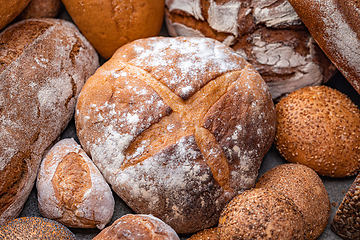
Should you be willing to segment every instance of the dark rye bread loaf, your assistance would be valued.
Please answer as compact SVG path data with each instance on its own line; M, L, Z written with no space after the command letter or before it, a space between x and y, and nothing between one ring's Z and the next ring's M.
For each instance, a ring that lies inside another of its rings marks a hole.
M299 88L311 85L319 85L329 79L337 70L317 45L304 25L290 4L287 0L269 0L265 1L247 0L223 0L219 1L209 0L166 0L166 11L165 18L170 36L210 37L218 40L231 47L257 69L269 86L272 97L277 99Z
M226 45L209 38L172 38L155 37L135 41L124 46L89 79L80 94L75 119L78 136L81 143L117 194L137 213L151 214L161 219L180 233L188 233L198 231L216 224L221 210L232 197L244 190L254 186L258 171L263 157L271 145L274 137L275 123L274 105L267 85L253 67Z
M63 20L45 19L41 20L28 20L20 22L5 29L0 35L0 109L1 113L0 132L0 224L18 215L33 186L42 156L45 150L49 148L65 128L72 117L77 97L86 79L94 73L95 69L99 66L98 55L88 42L72 24Z

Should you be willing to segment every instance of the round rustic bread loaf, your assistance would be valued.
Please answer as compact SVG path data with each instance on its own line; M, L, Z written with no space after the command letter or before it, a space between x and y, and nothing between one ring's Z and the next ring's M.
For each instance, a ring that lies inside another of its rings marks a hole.
M93 240L105 240L110 239L117 240L115 239L123 240L121 239L144 240L154 239L159 240L179 240L179 238L175 231L168 225L158 218L151 215L133 214L127 214L118 219L110 226L101 231Z
M20 217L22 218L17 218L0 225L0 239L22 239L41 240L46 239L69 240L76 240L75 235L71 231L61 224L55 221L49 219L38 217Z
M41 159L44 153L60 135L67 125L73 115L77 97L86 79L94 73L99 64L98 56L96 52L88 42L80 33L74 25L63 20L47 19L37 20L26 20L13 25L5 29L0 35L0 107L1 111L0 136L0 224L18 215L33 186Z
M19 15L24 9L30 1L31 0L0 0L0 30L2 29Z
M164 14L164 0L134 0L130 1L110 0L89 0L85 1L79 0L62 0L64 6L79 29L95 48L101 56L107 59L111 57L112 55L119 47L136 39L154 36L158 35L162 25Z
M15 20L18 21L33 18L53 18L57 16L60 10L62 5L61 0L31 0L24 10L17 16Z
M84 150L89 154L115 192L137 213L150 214L160 218L180 233L194 232L216 225L221 210L232 197L244 190L254 186L262 159L272 143L275 129L275 114L274 107L267 85L253 67L231 49L217 41L205 38L173 38L155 37L135 41L120 48L108 62L98 69L85 85L79 96L75 118L77 133Z
M91 160L76 142L72 139L62 139L49 150L41 162L36 184L39 210L44 217L55 220L69 227L80 228L96 228L103 229L105 226L110 221L114 211L114 200L111 189L99 171Z
M220 217L218 226L220 239L224 240L231 239L279 239L286 240L305 239L305 224L302 215L292 200L278 192L267 189L257 188L259 189L254 189L248 190L232 199L228 205L224 209Z
M360 194L360 175L358 175L347 192L340 205L331 223L331 228L333 231L344 239L360 239L360 206L359 202Z
M300 89L290 94L279 102L276 106L277 118L277 126L275 142L277 148L284 158L290 162L303 164L311 168L321 175L335 177L341 177L353 175L359 171L360 163L360 112L357 106L344 94L336 90L326 86L315 86Z
M304 218L306 239L311 240L315 239L321 235L328 223L331 209L329 197L322 181L315 171L305 165L299 164L282 164L271 169L261 176L256 184L256 188L268 188L281 193L292 200L298 208Z
M269 0L265 1L245 0L224 0L220 1L208 0L166 0L166 10L165 19L170 36L209 37L214 38L230 46L257 69L269 86L272 97L278 99L287 94L302 87L313 85L319 85L331 78L337 70L317 45L296 13L287 0Z
M352 85L360 95L360 8L360 2L357 0L321 0L288 0L292 5L312 35L324 52L334 64Z

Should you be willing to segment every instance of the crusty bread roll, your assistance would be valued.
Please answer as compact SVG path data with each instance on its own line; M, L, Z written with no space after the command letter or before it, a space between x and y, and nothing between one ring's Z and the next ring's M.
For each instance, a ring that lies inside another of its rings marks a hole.
M88 80L80 94L75 117L77 133L84 150L88 153L116 193L137 213L151 214L161 219L172 227L179 233L191 233L216 225L221 210L232 197L244 190L254 186L262 159L272 143L275 129L275 114L274 107L267 85L253 67L230 48L213 39L201 38L173 38L155 37L135 41L122 47Z
M219 240L219 228L215 227L213 228L205 229L197 233L192 235L189 239L190 240Z
M61 0L31 0L24 10L17 16L15 20L19 21L32 18L53 18L57 16L60 10L62 5Z
M179 240L179 238L175 231L168 225L158 218L151 215L135 214L127 214L118 219L110 226L101 231L93 240L106 240L110 239L115 240L129 239L136 240L147 240L151 239L162 240Z
M295 10L307 27L312 35L324 52L334 64L352 85L360 95L360 16L360 2L356 0L289 0Z
M282 164L271 169L261 176L256 184L256 188L268 188L281 193L292 200L301 212L305 222L305 229L306 239L313 240L320 236L329 222L330 213L331 209L329 197L322 181L315 171L305 165L299 164Z
M110 0L62 0L64 6L77 26L84 35L91 43L99 53L103 57L107 59L111 57L114 52L121 46L136 39L154 36L158 35L162 25L164 13L164 0L134 0L130 1Z
M359 202L360 196L360 175L358 175L346 193L331 223L331 228L333 231L344 239L360 239L360 206Z
M269 189L256 188L254 189L248 190L232 199L230 203L226 206L221 214L218 227L220 239L224 240L239 239L279 239L286 240L305 239L305 224L302 215L293 201L280 193Z
M69 240L76 240L75 235L67 228L61 224L55 221L49 219L38 217L21 217L9 221L1 225L0 226L0 239L8 240L21 239L41 240L44 239Z
M272 97L277 100L289 93L302 87L324 83L336 72L336 68L317 45L304 25L288 1L284 0L251 1L247 0L224 0L220 1L210 0L166 0L166 10L165 19L170 36L209 37L214 38L230 46L257 69L269 86Z
M320 175L335 177L341 177L353 175L359 171L360 163L360 112L357 106L344 94L336 90L326 86L316 86L312 87L308 87L295 91L284 98L276 105L277 119L277 126L275 142L277 148L285 159L290 162L303 164L313 169Z
M0 0L0 30L1 30L21 13L30 1L31 0Z
M114 211L114 199L110 188L101 174L92 161L81 148L73 139L63 139L54 145L45 156L41 163L36 184L39 210L44 217L55 220L69 227L82 228L96 228L103 229L108 222L110 221Z
M44 153L60 135L72 117L77 97L86 79L92 74L99 65L98 54L80 33L74 25L63 20L44 19L42 20L26 20L8 27L0 35L0 107L1 111L0 132L0 224L18 215L33 186L41 159Z

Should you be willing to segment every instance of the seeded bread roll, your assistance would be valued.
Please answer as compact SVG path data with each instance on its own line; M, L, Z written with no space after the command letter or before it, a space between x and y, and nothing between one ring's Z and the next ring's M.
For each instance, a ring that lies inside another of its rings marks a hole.
M360 194L360 174L355 179L350 188L347 192L340 205L331 223L331 228L333 231L344 239L360 239L360 206L359 202Z
M113 189L136 213L151 214L163 220L179 233L191 233L213 226L217 223L220 211L233 196L254 186L262 159L272 144L275 128L275 114L274 107L267 85L253 67L231 49L217 41L205 38L174 38L155 37L135 41L121 48L91 77L82 90L78 101L75 119L78 137L84 149L91 157Z
M151 215L133 214L127 214L118 219L110 226L101 231L93 240L122 239L143 240L153 239L160 240L179 240L179 238L175 231L168 225L158 218Z
M360 2L356 0L288 0L292 5L312 35L324 52L334 64L352 85L360 95L360 19L359 15L360 11Z
M193 235L188 239L190 240L219 240L219 229L217 227L213 227L215 228L206 229L199 232Z
M282 164L271 169L263 175L260 178L256 184L256 188L268 188L281 193L292 200L301 212L305 222L305 232L307 240L311 240L315 239L321 235L328 223L331 209L329 197L322 181L315 171L305 165L299 164Z
M26 20L13 25L2 31L0 35L0 107L1 111L0 134L0 224L18 215L22 208L34 184L41 159L44 153L57 139L65 128L73 115L77 97L86 79L91 76L99 65L98 55L89 43L80 33L74 25L63 20L47 19L40 20Z
M79 29L95 48L101 56L107 59L111 57L112 55L119 47L136 39L154 36L158 35L162 25L164 14L164 0L133 0L129 1L113 0L62 0L65 7L71 17Z
M69 240L76 240L75 235L71 231L61 224L55 221L44 218L38 217L24 217L20 218L17 218L0 225L0 239L26 239L39 240L46 239Z
M269 0L265 1L253 0L224 0L220 1L212 0L166 0L166 10L165 19L170 36L210 37L221 41L235 50L257 69L269 86L272 97L277 100L293 91L306 86L319 85L331 78L336 71L334 66L320 49L290 4L287 0Z
M358 108L347 96L336 90L326 86L318 86L316 87L307 87L296 91L290 94L279 102L276 106L277 118L277 126L275 142L277 148L285 159L290 162L303 164L311 168L321 175L333 177L343 177L353 175L359 171L360 163L360 112Z
M36 184L39 210L44 217L55 220L69 227L82 228L96 228L103 229L108 222L110 221L114 211L114 201L112 191L99 171L91 160L76 142L72 139L63 139L54 145L45 156L40 166Z
M1 30L21 13L30 1L31 0L0 0L0 30Z
M24 10L17 16L16 21L19 21L32 18L53 18L57 16L60 10L62 5L61 0L31 0Z
M232 199L230 203L225 207L221 214L219 222L220 239L226 240L235 239L279 239L286 240L305 239L305 224L300 212L292 200L286 197L280 193L269 189L263 189L260 188L248 190Z

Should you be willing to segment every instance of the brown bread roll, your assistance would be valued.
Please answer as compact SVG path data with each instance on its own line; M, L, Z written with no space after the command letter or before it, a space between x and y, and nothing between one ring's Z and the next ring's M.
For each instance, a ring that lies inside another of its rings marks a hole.
M163 220L179 233L191 233L216 225L221 210L232 197L244 190L254 186L262 159L272 143L275 129L275 114L274 107L267 85L253 67L231 49L217 41L205 38L174 38L155 37L135 41L122 47L91 77L82 90L78 101L75 119L78 137L84 149L91 157L113 189L136 213L151 214Z
M360 2L356 0L289 0L295 10L307 27L312 35L324 52L334 64L352 85L360 95L360 19L359 15L360 11Z
M61 0L31 0L24 10L19 14L15 20L19 21L32 18L53 18L57 16L60 10L62 5Z
M225 207L221 214L218 227L220 239L224 240L231 239L279 239L286 240L305 239L305 224L302 215L292 200L286 197L280 193L269 189L263 189L260 188L248 190L232 199L230 203Z
M353 175L359 171L360 163L360 112L357 106L344 94L336 90L326 86L316 86L312 87L308 87L295 91L284 98L276 105L277 119L277 126L275 142L277 148L284 158L290 162L303 164L311 168L321 175L333 177L341 177Z
M210 0L166 0L166 10L165 19L170 36L210 37L221 41L235 50L257 69L269 86L272 97L277 100L291 92L305 86L318 85L327 81L337 70L318 46L290 4L287 0L269 0L265 1L247 0L224 0L220 1Z
M46 239L69 240L76 240L75 235L71 231L61 224L53 220L48 219L39 217L20 217L22 218L17 218L0 225L0 239L8 240L15 239L22 239L41 240Z
M5 29L0 35L0 107L1 111L0 136L0 224L18 215L33 186L41 159L44 153L60 135L72 117L77 97L86 79L91 76L99 65L98 55L89 43L80 33L74 25L63 20L45 19L41 20L26 20L13 25Z
M110 221L114 211L114 199L110 188L101 174L92 161L81 148L73 139L63 139L54 145L45 156L41 163L36 184L38 200L38 205L41 213L44 217L55 220L69 227L80 228L96 228L103 229L108 222Z
M101 231L93 240L105 240L109 239L118 240L126 239L139 240L147 240L151 239L162 240L179 240L179 238L175 231L168 225L158 218L151 215L131 214L127 214L118 219L110 226Z
M129 1L113 0L62 0L64 6L77 26L84 35L91 43L103 58L109 59L112 55L119 47L136 39L154 36L158 35L162 25L164 13L164 0L135 0Z
M331 223L331 228L333 231L344 239L360 239L360 205L359 201L360 195L360 175L358 175L347 192L340 205Z
M31 0L0 0L0 30L1 30L21 13L30 1Z
M190 240L219 240L219 228L215 227L214 228L206 229L203 230L197 233L192 235L189 239Z
M329 197L322 181L315 171L305 165L299 164L282 164L271 169L261 176L256 184L256 188L268 188L281 193L292 200L301 212L305 222L305 232L307 240L313 240L321 235L328 223L331 209Z

